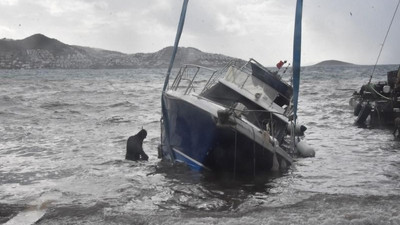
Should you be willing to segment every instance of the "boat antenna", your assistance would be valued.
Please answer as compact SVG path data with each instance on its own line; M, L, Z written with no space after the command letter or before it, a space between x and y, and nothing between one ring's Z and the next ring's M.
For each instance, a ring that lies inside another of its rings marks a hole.
M371 75L368 83L368 85L371 81L376 68L378 62L382 51L388 35L390 30L395 17L399 6L400 4L400 0L398 2L392 18L387 31L382 44L381 47L380 51L379 53L375 64Z
M295 21L294 33L293 52L293 69L292 67L293 73L293 108L293 124L292 122L293 130L295 129L297 118L297 112L298 100L299 90L300 78L301 56L301 44L302 22L302 16L303 0L297 0L296 6ZM295 136L293 132L292 137L292 141L293 151L295 148Z
M168 69L166 77L164 83L161 99L162 113L163 122L165 134L166 147L169 153L169 158L170 156L172 163L174 159L174 155L171 148L170 142L169 125L169 121L168 112L166 108L165 97L165 92L169 81L169 77L174 63L175 58L178 48L179 41L181 36L184 24L187 9L188 1L190 0L184 0L183 3L179 22L175 39L173 51Z
M284 75L291 64L290 61L285 69L284 69L283 73Z

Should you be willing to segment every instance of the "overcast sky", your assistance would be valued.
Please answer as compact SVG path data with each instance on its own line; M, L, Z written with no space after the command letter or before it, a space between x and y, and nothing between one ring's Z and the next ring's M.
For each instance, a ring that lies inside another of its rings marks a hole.
M182 0L0 0L0 38L22 39L36 33L40 33L68 44L86 46L118 51L126 53L154 52L173 44L182 4ZM274 65L281 59L287 59L290 63L292 56L295 0L190 0L180 46L194 47L206 52L217 53L244 59L254 58L267 66ZM397 4L398 0L304 0L303 15L302 65L309 65L324 60L335 59L358 64L374 64ZM378 64L400 64L400 11L396 16Z

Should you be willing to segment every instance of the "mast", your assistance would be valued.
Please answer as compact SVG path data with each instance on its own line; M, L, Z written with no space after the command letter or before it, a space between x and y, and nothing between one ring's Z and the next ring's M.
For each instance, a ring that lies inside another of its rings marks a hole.
M182 33L185 20L186 13L188 2L190 0L184 0L181 12L180 18L176 35L174 44L173 51L168 69L164 83L163 89L163 93L164 93L168 84L171 71L174 63L175 57L177 52L180 39Z
M301 56L301 44L302 22L302 14L303 0L297 0L296 9L295 20L294 35L293 56L293 95L294 117L294 122L296 125L297 116L298 100L299 90L300 78Z
M166 108L165 97L165 92L168 85L169 81L170 74L174 63L175 58L178 48L179 42L182 32L184 24L186 13L188 2L190 0L184 0L183 3L179 22L175 39L173 51L168 69L165 79L161 97L162 115L163 123L165 134L165 143L163 143L168 150L169 154L169 158L173 161L175 157L171 148L170 144L169 125L168 112Z
M302 12L303 0L297 0L295 18L294 36L293 49L293 80L292 78L293 86L293 109L292 134L292 143L293 151L296 152L295 128L297 124L297 116L298 100L300 80L301 55L301 44L302 22Z

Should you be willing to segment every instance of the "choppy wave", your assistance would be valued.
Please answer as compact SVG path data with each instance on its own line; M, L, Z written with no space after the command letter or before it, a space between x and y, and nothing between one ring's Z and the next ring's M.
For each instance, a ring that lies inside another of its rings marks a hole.
M53 102L47 102L39 106L42 108L47 109L57 109L70 107L73 105L71 104L66 103L64 102L57 101Z
M164 70L60 70L0 71L0 175L0 224L31 211L40 216L37 224L369 224L399 224L400 143L395 140L388 129L363 129L353 125L354 117L348 102L350 95L368 80L372 67L364 66L346 67L308 67L303 69L299 107L299 122L307 126L306 140L317 151L316 158L296 159L291 169L283 174L270 174L248 179L235 179L192 172L184 166L161 163L157 157L157 149L160 139L160 97ZM149 132L143 148L150 157L149 162L132 162L124 160L126 143L128 137L138 132L143 127ZM397 66L378 66L375 79L386 80L385 72Z

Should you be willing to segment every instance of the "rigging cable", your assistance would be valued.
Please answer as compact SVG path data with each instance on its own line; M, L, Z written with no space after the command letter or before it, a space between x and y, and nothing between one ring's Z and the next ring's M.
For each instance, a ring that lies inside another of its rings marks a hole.
M400 0L398 2L392 18L389 26L387 31L379 53L375 64L371 75L368 83L370 83L376 68L378 62L382 51L388 35L390 31L391 27L397 12L398 8L400 4Z

